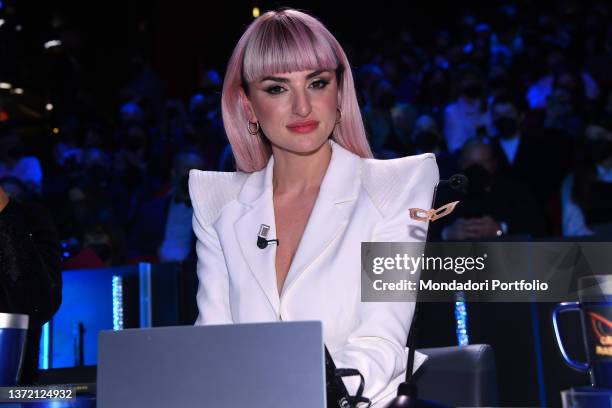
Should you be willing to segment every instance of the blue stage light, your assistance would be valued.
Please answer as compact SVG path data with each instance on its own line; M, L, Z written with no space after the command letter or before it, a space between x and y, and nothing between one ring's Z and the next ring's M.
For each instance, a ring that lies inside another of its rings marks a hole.
M40 349L39 362L39 368L45 370L49 369L49 361L50 339L50 332L49 328L50 324L49 322L44 324L42 328L41 345Z
M112 278L112 297L113 319L113 330L121 330L124 328L123 311L123 292L122 277L115 275Z
M455 300L456 298L455 307L456 332L458 344L460 346L469 345L469 337L467 323L467 310L465 302L465 295L462 291L455 293Z

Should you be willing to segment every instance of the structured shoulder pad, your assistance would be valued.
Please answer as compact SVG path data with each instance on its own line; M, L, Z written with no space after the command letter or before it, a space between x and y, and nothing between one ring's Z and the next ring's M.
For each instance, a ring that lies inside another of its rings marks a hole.
M395 159L387 160L365 159L363 164L362 179L364 188L371 198L374 204L384 217L393 210L395 203L409 191L419 190L421 186L429 191L432 184L434 188L440 179L434 153L426 153Z
M224 206L236 198L248 176L248 173L236 172L222 172L191 170L189 174L189 193L196 217L203 226L210 225L216 220Z

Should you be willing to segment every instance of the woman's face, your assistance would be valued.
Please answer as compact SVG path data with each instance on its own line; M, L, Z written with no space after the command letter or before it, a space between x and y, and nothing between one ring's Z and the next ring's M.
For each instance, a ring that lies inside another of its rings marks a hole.
M335 72L331 70L317 70L315 71L303 71L277 74L249 83L249 97L243 98L250 122L259 122L261 129L272 144L273 148L299 154L307 154L317 151L325 142L332 133L337 119L338 95L338 88Z

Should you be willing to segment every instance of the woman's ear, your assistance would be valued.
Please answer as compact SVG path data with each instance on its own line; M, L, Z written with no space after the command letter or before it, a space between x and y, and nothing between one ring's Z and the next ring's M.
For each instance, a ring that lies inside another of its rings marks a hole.
M250 100L249 98L242 87L240 87L239 92L240 99L248 119L248 121L253 123L257 122L257 118L256 116Z

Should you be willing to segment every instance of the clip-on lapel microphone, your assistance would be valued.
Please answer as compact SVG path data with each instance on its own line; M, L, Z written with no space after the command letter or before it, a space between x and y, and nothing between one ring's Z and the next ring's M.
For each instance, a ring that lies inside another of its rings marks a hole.
M270 243L275 243L278 247L279 243L278 239L272 239L268 240L267 237L269 233L270 229L269 225L261 224L257 239L257 247L261 249L265 249Z

